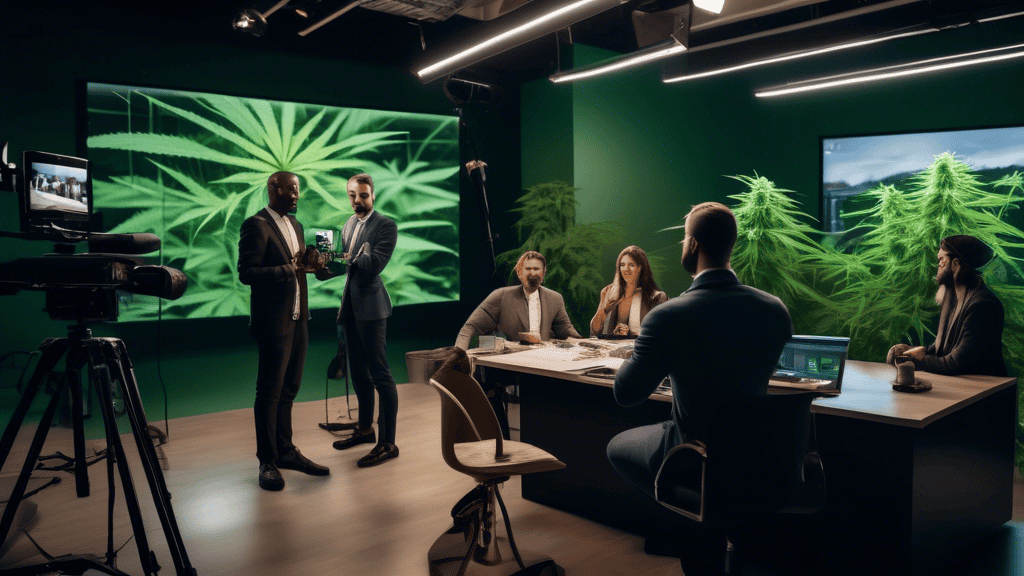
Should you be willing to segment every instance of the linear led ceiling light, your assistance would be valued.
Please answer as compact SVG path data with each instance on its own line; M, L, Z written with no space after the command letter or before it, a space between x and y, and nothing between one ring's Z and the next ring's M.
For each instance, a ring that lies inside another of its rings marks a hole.
M552 74L549 78L553 83L565 83L606 74L628 68L639 66L646 63L684 52L687 48L677 40L673 38L666 41L623 56L612 61L590 67L577 68Z
M961 68L987 63L1020 58L1024 58L1024 43L1016 45L936 58L887 67L799 82L765 89L754 93L757 97L766 98L859 84Z
M697 73L663 77L663 83L674 83L703 78L766 65L804 58L878 43L896 39L939 31L934 28L924 29L890 35L871 39L867 39L803 52L794 53L768 59L753 61L733 66Z
M496 27L492 34L488 34L481 40L467 47L457 50L431 64L416 70L415 74L425 83L449 74L543 36L579 22L623 3L628 0L565 0L558 2L536 1L490 22L488 28Z

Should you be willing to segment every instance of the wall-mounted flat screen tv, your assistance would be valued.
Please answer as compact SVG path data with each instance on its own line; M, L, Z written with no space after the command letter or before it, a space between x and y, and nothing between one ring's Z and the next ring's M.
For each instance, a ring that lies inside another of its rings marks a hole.
M250 288L240 283L236 271L239 230L242 221L267 206L266 179L280 169L299 174L302 192L296 216L306 231L306 245L315 244L317 230L340 230L352 211L346 195L347 177L364 171L373 176L376 192L375 209L398 222L399 239L391 260L381 276L396 306L459 299L459 145L457 117L452 116L341 107L89 82L86 87L87 146L92 168L94 210L101 213L105 232L153 232L163 239L162 263L185 271L190 287L181 299L163 303L164 318L181 319L248 315ZM309 281L310 309L338 308L344 277L325 282ZM120 319L129 321L155 319L157 311L155 301L124 294Z
M849 205L846 200L885 185L907 192L918 186L917 179L946 154L968 168L981 187L990 187L1017 172L1024 172L1024 126L1008 127L860 136L822 139L822 225L826 232L841 232L850 228L859 218L849 215L858 211L857 201ZM1019 216L1019 211L1004 211L1002 215L1010 217Z

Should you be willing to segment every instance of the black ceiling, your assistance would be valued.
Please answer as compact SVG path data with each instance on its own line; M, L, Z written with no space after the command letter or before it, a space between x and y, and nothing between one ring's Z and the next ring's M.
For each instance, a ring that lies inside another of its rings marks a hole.
M422 41L428 49L481 22L457 15L441 23L423 23L358 7L305 37L299 36L297 31L310 25L291 10L281 9L269 17L266 33L258 38L235 32L229 23L240 10L250 7L265 11L275 0L206 0L144 1L84 0L58 2L54 0L15 0L7 5L5 18L14 14L17 25L7 18L7 25L26 28L53 25L61 20L99 30L131 30L133 34L163 38L212 41L331 59L358 61L407 68L423 54ZM746 19L690 33L691 48L811 20L834 13L880 5L901 4L890 0L833 0L801 6L767 16ZM557 40L552 34L473 66L468 75L486 79L520 80L545 76L556 70ZM623 53L637 49L629 14L641 3L649 4L652 0L634 0L571 27L571 40ZM1023 9L1021 3L1004 0L920 0L898 8L906 21L937 21L970 11ZM327 13L345 4L347 0L321 0L319 9ZM720 51L731 59L743 58L734 47ZM865 26L875 27L879 21L877 13ZM770 39L760 41L758 51L773 43ZM792 38L803 34L791 34L786 49L792 49ZM568 41L568 34L561 34L562 42ZM656 0L665 3L679 0ZM963 20L963 15L951 20Z

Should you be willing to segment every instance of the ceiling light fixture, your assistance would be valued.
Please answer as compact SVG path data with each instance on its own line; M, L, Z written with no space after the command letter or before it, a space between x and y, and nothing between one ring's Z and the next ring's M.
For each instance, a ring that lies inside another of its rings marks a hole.
M765 98L815 91L844 86L874 82L883 80L917 75L1024 57L1024 44L1015 45L919 61L893 66L810 80L762 90L755 93L756 97Z
M724 0L693 0L693 5L698 8L716 14L720 14L724 6Z
M674 83L703 78L766 65L804 58L878 43L896 39L939 31L934 28L912 31L877 38L858 41L771 58L749 62L733 66L697 73L663 77L662 82L667 83Z
M549 78L553 83L563 83L595 77L628 68L639 66L646 63L684 52L687 48L677 40L673 38L663 42L623 56L612 61L589 68L583 67L552 74Z
M261 37L264 33L267 26L267 22L266 18L281 8L288 4L289 0L281 0L264 12L260 12L254 8L250 8L240 11L232 21L232 28L237 31L245 32L257 37Z
M433 63L416 70L415 74L425 83L449 74L545 35L574 24L623 3L628 0L565 0L561 2L532 2L508 14L490 22L480 40L465 48L453 50L448 55Z

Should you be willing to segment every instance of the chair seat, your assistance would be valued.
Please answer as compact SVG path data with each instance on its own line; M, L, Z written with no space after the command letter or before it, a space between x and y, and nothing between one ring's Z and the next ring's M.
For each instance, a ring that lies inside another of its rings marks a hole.
M454 448L455 454L460 464L466 468L469 473L476 475L484 474L488 475L507 476L559 470L565 468L565 464L547 452L529 444L507 440L503 440L503 452L507 459L497 460L495 456L495 439L490 439L473 442L455 443Z

